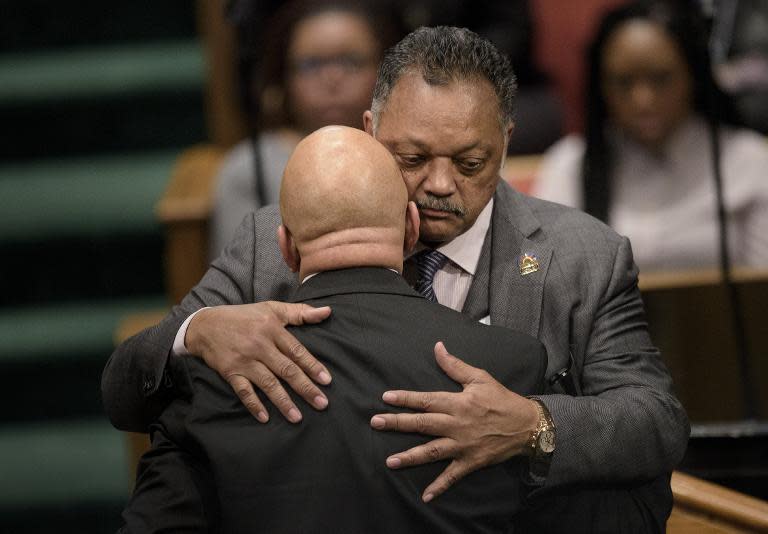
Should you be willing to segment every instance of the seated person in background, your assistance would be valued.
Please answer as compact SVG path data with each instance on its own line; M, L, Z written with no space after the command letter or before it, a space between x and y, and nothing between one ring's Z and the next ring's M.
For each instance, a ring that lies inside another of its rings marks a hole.
M445 467L446 461L396 472L385 465L386 456L426 441L416 434L377 433L368 426L372 416L386 408L380 397L390 387L456 392L492 375L520 395L542 392L547 353L535 338L503 328L483 325L469 317L431 302L413 290L401 276L404 249L411 249L418 239L419 215L409 198L398 167L386 148L362 131L336 126L320 129L300 142L285 169L280 198L282 222L277 238L286 263L302 282L292 301L333 308L331 315L324 323L291 328L292 333L325 364L335 379L326 392L330 403L326 412L307 410L305 423L297 426L278 416L264 426L255 421L226 381L198 358L178 358L173 362L175 381L186 386L188 395L171 403L152 430L154 449L142 459L135 493L124 514L127 532L188 528L194 531L220 528L225 532L509 532L511 518L521 504L521 481L529 466L525 457L476 472L463 483L427 505L421 500L421 490ZM474 369L451 356L439 340L473 365L489 372ZM187 495L184 504L168 496ZM189 474L179 477L186 462Z
M262 72L253 83L250 98L257 100L256 117L251 118L256 135L239 143L227 156L217 178L211 230L211 258L219 255L246 214L264 205L276 203L278 199L280 180L285 164L297 142L305 135L323 126L334 124L362 128L362 115L369 105L378 65L384 50L398 39L396 19L380 8L366 2L342 0L295 0L284 5L268 23L263 56L258 64Z
M700 20L694 16L694 3L652 1L635 3L612 11L603 20L589 54L586 137L570 136L558 142L546 155L532 192L536 196L580 208L610 224L618 233L629 236L637 263L642 272L714 266L719 265L718 220L713 160L713 137L719 141L730 257L735 265L768 267L768 142L754 132L718 124L731 119L731 106L713 82L705 33Z

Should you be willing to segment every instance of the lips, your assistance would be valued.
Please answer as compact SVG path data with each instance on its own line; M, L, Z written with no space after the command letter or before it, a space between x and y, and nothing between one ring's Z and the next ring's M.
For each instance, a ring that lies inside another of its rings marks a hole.
M426 217L443 219L448 218L453 214L448 211L438 210L430 208L421 208L419 211L422 216Z

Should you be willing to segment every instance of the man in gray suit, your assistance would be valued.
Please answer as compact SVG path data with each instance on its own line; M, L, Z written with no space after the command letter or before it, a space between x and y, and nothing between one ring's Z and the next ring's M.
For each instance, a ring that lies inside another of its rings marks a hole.
M316 306L332 305L334 314L324 323L290 328L293 334L320 357L335 379L326 392L330 401L327 412L310 411L301 426L276 417L267 426L257 423L221 377L198 358L175 358L170 365L178 388L186 392L168 406L152 429L154 450L142 459L135 493L125 512L126 532L202 531L291 533L490 532L506 533L521 502L521 478L528 466L524 459L486 468L429 506L421 502L420 490L440 472L445 461L401 471L389 470L383 462L387 455L423 442L421 435L374 432L368 425L372 415L385 408L380 395L392 385L460 392L463 384L489 379L488 372L513 391L525 395L542 393L546 360L544 348L535 338L501 327L483 325L465 315L431 302L413 290L401 276L404 249L411 249L418 239L418 213L408 194L397 165L387 149L359 129L329 126L310 135L297 146L284 172L280 198L282 222L278 239L283 257L302 282L291 300ZM484 371L480 373L448 355L441 342Z
M380 69L371 110L364 115L365 128L391 151L401 168L409 194L420 210L420 243L446 257L434 279L436 300L479 319L534 335L548 348L551 392L536 399L523 398L492 380L459 394L394 391L384 395L388 404L414 409L421 413L379 414L370 421L376 430L415 431L435 437L430 443L390 456L386 465L395 469L448 458L452 462L423 493L427 502L472 471L525 454L531 456L531 526L557 532L566 520L570 531L662 530L672 505L668 476L685 451L689 429L686 414L673 394L670 376L648 336L629 241L581 212L521 195L498 178L507 140L513 129L512 102L515 81L508 62L490 43L463 29L419 28L388 52ZM263 209L244 221L232 243L196 287L160 325L126 342L112 357L103 377L104 400L113 422L120 428L142 430L158 414L174 390L162 376L176 339L176 353L193 352L226 378L256 418L264 422L268 416L253 389L254 383L290 421L299 422L302 416L279 379L318 410L328 403L319 386L331 381L327 371L298 341L284 330L283 325L324 320L332 311L265 301L285 299L295 284L274 247L277 213Z

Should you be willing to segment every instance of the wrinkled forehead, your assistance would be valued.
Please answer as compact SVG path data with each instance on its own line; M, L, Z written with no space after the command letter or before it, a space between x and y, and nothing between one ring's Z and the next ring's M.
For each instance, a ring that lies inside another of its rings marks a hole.
M497 99L491 83L481 80L461 80L437 84L430 84L421 77L412 75L400 79L382 107L377 128L374 133L377 138L390 148L393 140L403 136L411 138L425 138L451 144L467 138L489 138L505 137L506 128L499 128L500 111Z
M399 77L392 87L386 99L374 111L374 133L382 122L404 126L425 118L433 117L435 122L428 120L427 126L435 126L438 119L452 116L456 118L469 116L470 107L473 111L474 126L482 126L477 122L489 120L495 129L499 127L505 137L508 126L503 116L498 97L490 81L480 76L428 78L419 70L409 70ZM481 107L483 113L477 113Z

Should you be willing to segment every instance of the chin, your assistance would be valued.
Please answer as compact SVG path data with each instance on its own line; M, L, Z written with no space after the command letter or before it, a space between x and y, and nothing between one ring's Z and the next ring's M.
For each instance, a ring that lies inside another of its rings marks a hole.
M655 147L663 144L669 136L669 132L660 127L655 128L643 127L636 127L631 136L639 143L651 147Z

